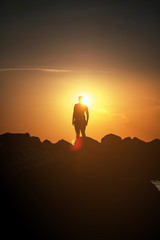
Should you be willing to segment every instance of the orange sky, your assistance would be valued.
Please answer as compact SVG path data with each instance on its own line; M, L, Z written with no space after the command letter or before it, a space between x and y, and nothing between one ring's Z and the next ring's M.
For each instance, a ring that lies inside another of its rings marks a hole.
M38 136L41 140L48 139L55 142L62 138L71 142L76 137L72 123L72 112L79 95L87 94L90 99L89 109L90 117L86 132L87 135L98 140L110 133L119 135L123 138L129 136L135 136L147 141L160 137L160 129L159 125L160 119L160 68L159 64L160 54L160 17L158 4L153 1L146 1L145 4L139 1L92 1L92 5L89 1L37 1L19 1L12 1L8 0L1 5L0 28L1 38L0 51L1 55L0 62L0 133L11 132L28 132L32 135Z
M89 123L86 131L87 135L100 141L101 138L107 134L112 133L119 135L123 138L129 136L133 137L135 136L147 141L151 140L155 138L160 138L160 129L159 125L160 115L160 99L159 95L160 85L155 76L142 73L125 73L118 71L97 72L92 70L87 72L83 71L53 72L38 70L31 71L28 69L22 71L13 69L10 71L0 71L1 85L0 94L1 106L0 111L1 115L0 122L0 133L11 132L28 132L32 135L39 136L41 140L48 139L53 142L64 139L70 142L75 138L75 133L72 124L73 105L77 102L79 95L87 95L90 100L89 109L90 114Z

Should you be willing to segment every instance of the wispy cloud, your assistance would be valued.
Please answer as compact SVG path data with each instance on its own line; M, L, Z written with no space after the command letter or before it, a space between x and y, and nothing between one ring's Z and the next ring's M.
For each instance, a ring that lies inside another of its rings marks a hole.
M130 121L129 120L127 116L125 114L117 112L111 112L105 109L106 108L100 108L102 109L98 109L97 112L104 115L105 116L106 116L108 121L121 121L119 120L126 122ZM106 121L106 118L105 119Z
M100 108L102 109L98 109L97 112L104 114L109 114L111 113L104 108Z
M3 68L0 68L0 72L11 71L41 71L45 72L62 73L67 73L71 72L82 73L108 73L112 72L113 69L109 68L105 70L91 69L88 70L84 69L61 69L45 67L7 67Z
M60 73L64 73L71 72L71 70L65 69L60 69L50 68L34 67L14 67L10 68L11 67L7 68L0 68L0 72L9 71L38 71L49 72Z

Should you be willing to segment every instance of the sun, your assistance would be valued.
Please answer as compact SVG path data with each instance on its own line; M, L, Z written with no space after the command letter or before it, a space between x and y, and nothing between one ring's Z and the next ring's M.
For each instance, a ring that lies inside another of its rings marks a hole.
M89 105L90 104L90 100L88 96L86 95L82 95L83 99L82 97L82 103L86 105Z

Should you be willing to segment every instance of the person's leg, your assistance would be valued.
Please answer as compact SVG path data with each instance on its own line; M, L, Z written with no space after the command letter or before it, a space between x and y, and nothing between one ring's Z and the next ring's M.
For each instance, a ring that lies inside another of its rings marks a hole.
M85 126L82 126L81 129L82 137L86 137L85 130Z
M75 125L76 138L77 140L80 136L80 129L78 125Z
M79 131L77 132L76 133L76 139L80 138L80 131Z

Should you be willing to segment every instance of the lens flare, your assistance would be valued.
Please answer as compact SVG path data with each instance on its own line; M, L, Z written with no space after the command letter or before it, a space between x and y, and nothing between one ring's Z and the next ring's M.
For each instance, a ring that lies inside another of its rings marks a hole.
M82 138L79 137L79 139L78 137L74 143L75 144L71 146L72 150L79 150L82 146Z

